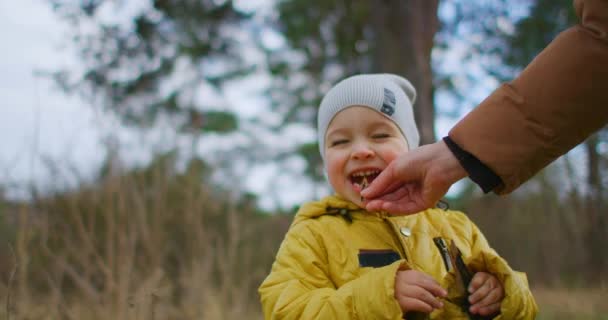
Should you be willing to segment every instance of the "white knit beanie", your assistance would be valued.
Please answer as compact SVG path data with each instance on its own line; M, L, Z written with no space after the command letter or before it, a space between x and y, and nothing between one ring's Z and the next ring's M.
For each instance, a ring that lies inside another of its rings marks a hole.
M392 74L365 74L352 76L341 81L329 90L321 102L317 117L319 147L322 158L325 163L324 147L326 131L331 121L337 113L351 106L365 106L377 111L394 122L404 135L410 149L417 147L419 143L419 135L414 118L413 107L416 96L416 90L408 80L400 76Z

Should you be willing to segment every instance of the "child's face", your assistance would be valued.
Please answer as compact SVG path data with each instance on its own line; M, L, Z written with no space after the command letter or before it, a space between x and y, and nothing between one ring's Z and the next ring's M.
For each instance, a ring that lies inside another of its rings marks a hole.
M369 183L391 162L401 153L408 150L408 144L398 127L393 122L376 111L366 107L354 106L345 109L337 114L332 120L328 128L325 138L325 153L326 167L330 183L337 193L354 203L362 207L360 192L365 185L364 179Z

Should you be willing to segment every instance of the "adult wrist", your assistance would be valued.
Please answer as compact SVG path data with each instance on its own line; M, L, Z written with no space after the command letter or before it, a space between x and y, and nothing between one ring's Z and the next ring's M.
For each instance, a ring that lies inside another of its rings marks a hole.
M462 148L457 144L447 135L443 140L443 141L468 175L470 179L474 182L486 193L490 192L503 183L500 177L473 155Z
M464 169L460 162L453 153L444 141L441 140L436 143L441 145L441 163L440 165L442 170L441 174L445 176L446 180L452 184L468 176L468 172Z

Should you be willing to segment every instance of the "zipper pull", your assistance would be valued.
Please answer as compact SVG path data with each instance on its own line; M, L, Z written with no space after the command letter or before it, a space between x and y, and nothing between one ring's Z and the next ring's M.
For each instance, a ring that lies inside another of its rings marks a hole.
M452 261L446 241L442 238L440 237L436 237L432 239L440 252L447 272L450 272L453 268Z

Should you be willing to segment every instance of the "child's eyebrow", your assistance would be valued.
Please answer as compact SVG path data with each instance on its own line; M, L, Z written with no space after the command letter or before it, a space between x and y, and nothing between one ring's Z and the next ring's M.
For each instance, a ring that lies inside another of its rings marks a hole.
M334 128L336 129L332 129L327 132L326 137L328 137L328 138L333 135L338 134L344 134L348 132L350 130L347 128Z
M328 130L326 134L326 138L330 137L337 134L348 134L352 130L357 131L361 130L368 131L366 130L387 129L398 129L394 126L390 120L384 121L377 120L368 124L361 128L349 128L341 127Z
M391 122L386 121L378 121L371 123L368 127L372 129L383 128L392 128Z

